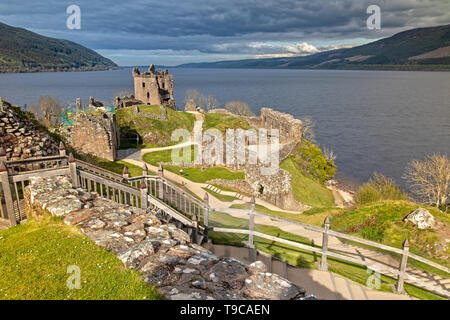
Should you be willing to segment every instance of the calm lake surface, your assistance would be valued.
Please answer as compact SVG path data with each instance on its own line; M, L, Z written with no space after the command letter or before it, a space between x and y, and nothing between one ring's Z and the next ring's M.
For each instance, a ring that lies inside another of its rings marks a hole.
M257 115L261 107L271 107L280 111L290 113L296 117L311 116L316 122L315 134L319 144L333 149L337 155L338 178L347 182L359 182L368 180L373 172L377 171L394 178L403 185L402 175L409 160L435 152L450 154L450 72L345 71L296 70L171 69L174 78L175 96L178 108L182 110L186 90L194 88L205 94L213 94L222 105L231 100L246 101ZM125 68L121 70L94 72L15 74L0 74L0 97L20 106L37 102L40 96L52 95L67 103L74 103L77 97L81 97L83 102L87 102L90 95L99 100L110 102L117 91L133 89L131 69Z

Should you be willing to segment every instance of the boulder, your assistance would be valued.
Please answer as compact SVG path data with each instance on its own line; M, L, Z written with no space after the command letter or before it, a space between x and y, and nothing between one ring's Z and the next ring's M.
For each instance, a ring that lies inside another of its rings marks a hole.
M412 222L415 225L420 229L428 229L433 228L435 222L434 218L429 211L423 208L418 208L406 216L404 220Z

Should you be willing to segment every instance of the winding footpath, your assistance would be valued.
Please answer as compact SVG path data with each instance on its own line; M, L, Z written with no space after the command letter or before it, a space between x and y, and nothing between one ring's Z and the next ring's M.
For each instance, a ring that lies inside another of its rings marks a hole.
M332 292L331 297L328 293L327 298L334 299L338 297L353 299L404 299L409 297L375 291L328 271L322 271L305 269L310 276L309 286L313 288L315 282L316 288L308 289L314 292L324 286L327 292ZM328 245L333 251L351 256L356 259L373 262L373 271L386 266L398 269L399 261L387 254L344 243L338 238L330 236ZM202 133L203 115L197 112L192 112L196 118L190 141L185 143L172 146L146 149L133 149L119 150L119 159L142 168L146 164L150 171L158 172L158 168L143 161L143 156L147 153L183 147L195 144L194 137ZM272 219L263 214L254 216L256 224L273 226L287 232L307 238L315 245L322 246L322 234L305 228L299 225ZM223 202L210 194L209 200L211 208L217 211L226 213L236 218L249 219L248 210L229 208L234 204L244 204L250 202L250 198L244 196L231 202ZM450 290L450 279L417 269L408 267L407 272L422 281L432 285L438 286L446 290ZM163 175L171 181L181 184L202 199L208 184L193 182L179 175L166 170ZM302 214L301 210L297 212L284 210L272 204L260 199L256 199L256 203L274 211L279 211L297 214ZM236 192L219 191L223 195L235 196ZM378 294L367 293L366 289ZM213 219L214 212L211 212L211 219ZM390 274L395 279L395 275Z

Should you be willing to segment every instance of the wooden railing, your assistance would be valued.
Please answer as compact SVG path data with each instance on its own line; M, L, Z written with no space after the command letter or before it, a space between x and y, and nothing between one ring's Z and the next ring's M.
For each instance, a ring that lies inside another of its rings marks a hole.
M352 263L365 266L373 270L385 275L397 278L396 293L404 293L404 287L405 279L409 283L448 298L450 298L450 292L444 288L424 282L415 276L407 273L406 269L408 258L416 260L447 273L450 274L450 269L446 267L424 258L409 252L409 244L407 240L403 243L403 249L399 249L343 233L330 230L330 222L327 216L324 222L324 228L314 226L299 222L286 219L255 211L255 205L253 198L249 215L249 229L239 229L212 227L208 230L216 232L248 235L248 248L254 248L254 237L258 237L276 242L282 243L299 249L317 253L321 255L321 259L319 267L320 270L328 270L327 256ZM258 232L254 229L255 225L254 221L255 215L259 215L287 223L298 225L308 230L314 231L322 234L322 247L316 247L292 241ZM345 254L335 252L328 247L328 240L330 236L347 240L373 247L389 252L400 254L401 258L398 269L387 265L354 258Z
M142 176L130 178L127 169L120 175L65 155L65 151L61 150L60 156L45 157L16 161L8 161L0 156L0 218L9 219L13 226L25 218L23 192L32 177L48 177L60 175L67 175L71 177L73 186L96 192L101 196L116 202L154 211L166 217L167 221L174 221L179 227L184 226L195 241L199 243L208 238L208 231L248 235L248 246L254 249L254 236L285 244L303 250L314 252L321 255L320 270L328 270L327 256L348 262L366 266L385 275L397 277L396 291L400 293L404 292L405 279L412 284L449 298L450 294L446 289L427 283L408 273L406 269L408 259L413 259L449 274L450 269L409 252L409 245L406 240L402 249L392 247L346 234L330 230L330 223L327 218L323 228L262 213L256 212L253 199L249 215L249 229L213 228L209 226L209 218L210 210L207 192L203 201L189 194L186 190L165 178L161 167L157 177L149 175L145 167ZM308 230L314 231L322 234L322 247L316 247L280 238L255 231L255 215L259 215L287 223L298 225ZM355 258L345 254L336 252L328 247L328 240L330 236L348 240L358 243L401 255L401 260L397 269L386 265L376 264Z
M150 176L146 171L142 176L130 178L125 168L124 173L120 175L86 162L75 159L71 156L67 157L62 147L59 156L44 157L15 161L6 161L4 157L0 159L1 163L0 172L0 218L9 219L12 226L26 218L24 196L23 191L33 177L48 177L60 175L67 175L71 177L73 187L79 187L98 194L103 197L116 202L146 209L157 210L166 220L175 220L179 227L186 227L188 232L193 235L193 241L201 242L207 235L207 228L209 208L205 210L205 204L165 178L162 169L159 176Z

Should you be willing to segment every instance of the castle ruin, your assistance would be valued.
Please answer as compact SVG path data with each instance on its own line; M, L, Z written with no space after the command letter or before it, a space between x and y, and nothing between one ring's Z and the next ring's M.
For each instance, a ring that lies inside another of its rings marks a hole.
M176 111L176 106L173 91L173 76L168 74L168 70L162 71L157 71L152 63L147 72L141 74L138 68L132 69L132 74L134 79L135 99L142 101L144 104L153 105L161 105L169 107Z

